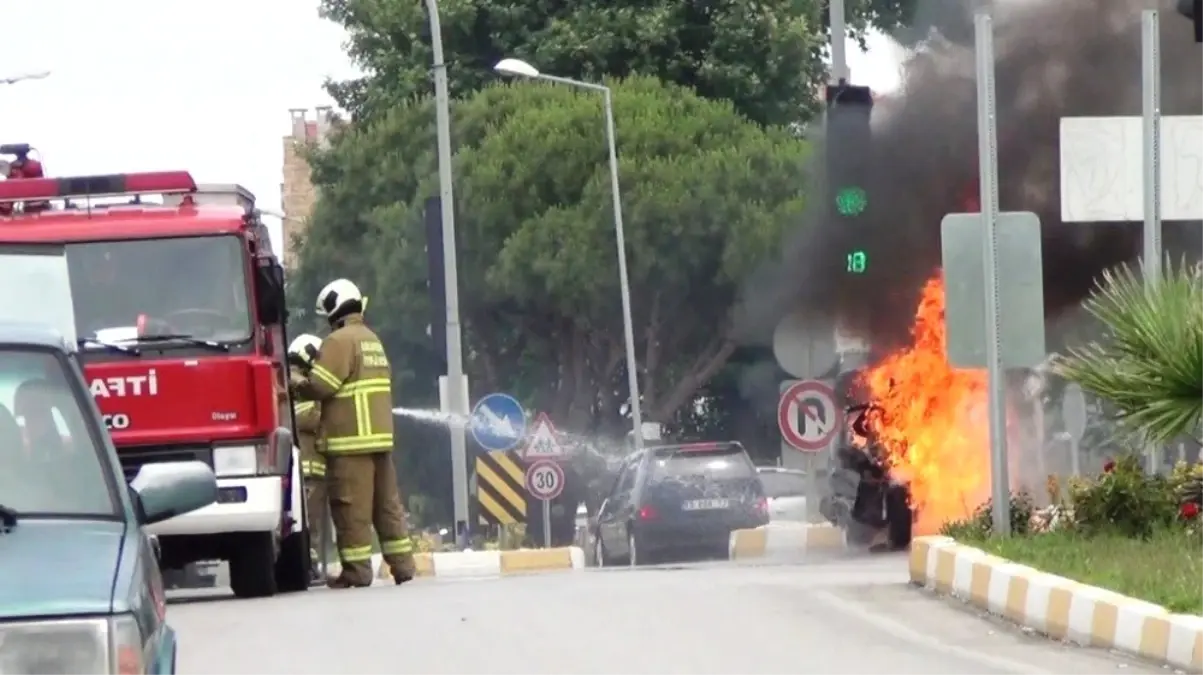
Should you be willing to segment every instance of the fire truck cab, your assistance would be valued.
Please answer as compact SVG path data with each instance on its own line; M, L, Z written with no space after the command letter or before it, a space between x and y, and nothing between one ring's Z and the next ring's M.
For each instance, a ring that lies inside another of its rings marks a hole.
M1 316L51 324L78 343L87 381L109 428L128 481L144 463L200 459L214 469L220 491L216 503L149 527L159 540L162 567L176 570L196 561L228 560L231 588L237 597L261 597L310 587L312 567L299 458L294 443L286 354L284 276L251 193L238 186L198 186L188 172L139 173L54 179L41 177L41 165L22 164L28 146L0 146L0 154L17 154L17 161L0 166L0 225L0 284L10 292ZM0 404L22 405L0 394Z

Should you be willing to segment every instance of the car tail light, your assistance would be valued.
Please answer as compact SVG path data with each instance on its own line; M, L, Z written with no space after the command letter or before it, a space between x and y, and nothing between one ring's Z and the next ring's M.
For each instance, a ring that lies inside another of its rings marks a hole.
M768 513L768 501L766 497L758 497L754 503L754 508L757 513L766 514Z
M638 511L638 518L642 521L656 520L659 516L657 510L651 506L644 506Z
M676 447L675 450L679 452L713 452L723 450L727 448L729 444L710 442L704 442L702 443L696 443L686 444Z

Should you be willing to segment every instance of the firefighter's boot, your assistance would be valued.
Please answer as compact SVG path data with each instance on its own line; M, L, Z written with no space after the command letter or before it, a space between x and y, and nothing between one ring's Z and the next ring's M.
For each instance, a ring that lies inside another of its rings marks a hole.
M358 588L369 587L371 583L359 583L346 578L341 575L327 577L326 582L326 586L332 589L337 589Z

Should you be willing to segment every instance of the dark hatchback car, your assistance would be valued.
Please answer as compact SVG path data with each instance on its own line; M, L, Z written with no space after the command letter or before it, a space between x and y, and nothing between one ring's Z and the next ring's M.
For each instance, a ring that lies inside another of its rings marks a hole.
M768 523L767 500L754 466L743 447L738 442L719 442L650 447L630 455L624 461L613 486L600 509L594 533L594 560L601 566L623 563L633 565L648 564L675 558L727 556L730 533L734 530L762 526Z

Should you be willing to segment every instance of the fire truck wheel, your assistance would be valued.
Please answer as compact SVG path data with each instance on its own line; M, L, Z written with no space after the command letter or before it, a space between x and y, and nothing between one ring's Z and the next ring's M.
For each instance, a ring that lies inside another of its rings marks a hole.
M236 597L243 598L266 597L274 595L277 591L275 571L275 533L271 532L245 533L238 544L229 561L229 573L231 589Z
M310 549L310 539L308 530L301 530L286 537L282 543L280 553L276 563L275 573L277 586L280 592L294 592L307 590L311 586L312 576L312 563Z

